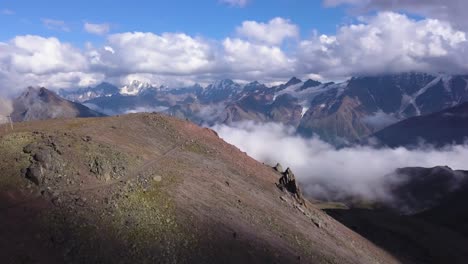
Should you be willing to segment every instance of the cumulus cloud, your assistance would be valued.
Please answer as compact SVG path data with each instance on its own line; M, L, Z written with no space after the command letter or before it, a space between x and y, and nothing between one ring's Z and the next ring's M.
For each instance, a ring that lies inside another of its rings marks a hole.
M214 54L210 44L202 39L194 38L185 34L179 33L166 33L159 35L151 33L136 32L130 33L113 34L109 36L107 45L104 52L100 52L96 53L95 62L118 74L145 73L176 75L192 74L205 71L213 68Z
M465 158L468 153L468 146L454 146L439 150L428 148L409 150L404 148L388 149L390 148L378 149L366 146L338 149L316 138L305 139L295 135L294 128L286 127L276 123L262 124L256 124L251 122L236 123L232 127L224 125L218 125L213 127L223 139L244 151L257 160L273 165L279 162L285 167L291 167L307 196L321 199L340 200L350 196L383 201L392 201L388 188L392 183L396 183L399 179L395 178L390 175L396 168L417 166L428 167L447 165L455 169L468 169Z
M345 4L355 6L357 10L362 12L373 11L403 11L423 16L451 22L454 26L466 29L468 29L468 22L466 19L466 10L468 10L468 2L461 0L426 0L422 1L406 0L392 0L388 1L374 0L324 0L325 6L333 7L339 5Z
M468 64L463 59L467 45L467 37L464 32L456 30L448 23L432 19L414 20L405 15L391 12L382 12L374 16L363 18L359 24L346 25L339 28L336 35L323 35L315 34L310 40L304 40L299 44L298 53L301 59L299 68L307 72L317 73L326 76L342 76L409 71L446 72L459 73L468 70Z
M299 40L299 28L286 18L275 18L266 23L245 20L236 30L236 36L215 40L179 33L126 32L108 35L101 46L85 45L84 49L77 48L56 38L46 38L39 36L19 36L5 43L0 43L0 86L5 87L44 85L51 88L61 88L91 85L103 80L118 82L125 81L134 76L143 76L155 83L170 85L178 83L208 83L216 79L230 78L242 81L258 80L269 83L275 83L296 76L304 78L311 76L322 79L343 79L353 75L389 73L408 71L459 73L467 73L468 63L463 58L467 56L468 44L466 33L455 29L449 23L434 19L413 19L405 15L392 12L381 12L371 16L360 18L359 22L340 26L335 34L326 35L316 32L307 39ZM108 30L100 24L89 24L97 27L89 31L104 34ZM282 42L291 38L298 39L285 49Z
M233 72L237 72L244 75L248 75L251 77L263 77L269 75L279 75L284 74L288 75L292 73L294 63L294 59L289 58L279 47L265 45L252 43L246 40L226 38L223 43L224 57L224 63L230 67Z
M227 4L231 6L241 7L245 7L248 4L249 0L218 0L222 3Z
M24 73L43 74L62 71L65 72L79 71L84 69L87 63L86 59L79 50L75 49L72 45L60 42L57 38L45 38L37 36L28 35L26 36L20 36L13 39L7 47L13 51L6 54L11 62L11 66L18 72Z
M245 37L251 41L263 43L271 45L278 45L282 43L285 39L290 38L298 38L299 34L299 30L298 26L292 23L289 20L277 17L266 23L261 23L254 21L244 21L241 26L236 29L237 33L241 36Z
M103 35L107 34L110 30L110 25L106 23L101 24L97 24L85 22L83 27L86 32L97 35Z
M66 23L64 22L66 21L51 19L47 18L43 18L45 19L42 19L42 22L45 27L51 30L56 30L68 32L70 31L70 29Z
M56 38L46 38L38 36L27 35L16 37L5 43L0 43L0 89L9 94L13 93L28 86L43 86L55 88L72 87L79 85L86 85L96 83L103 75L96 72L91 72L89 66L89 59L82 51L67 43L62 42Z

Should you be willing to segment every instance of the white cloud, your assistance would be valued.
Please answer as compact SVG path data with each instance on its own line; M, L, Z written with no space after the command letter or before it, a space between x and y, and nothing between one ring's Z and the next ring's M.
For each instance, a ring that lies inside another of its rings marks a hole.
M369 125L376 131L381 129L398 122L399 121L401 121L393 115L391 114L387 114L381 110L380 110L373 114L374 115L367 116L362 119L365 123Z
M62 42L56 38L46 38L38 36L27 35L25 36L18 36L6 43L0 43L0 90L6 91L6 93L12 93L31 85L35 86L38 85L52 88L67 87L74 87L80 85L89 85L103 78L102 74L90 72L89 63L89 58L80 50L67 43Z
M1 9L0 12L0 14L5 15L14 15L15 13L13 10L9 9Z
M451 22L456 27L468 29L468 21L466 18L466 12L468 9L468 1L460 0L426 0L422 1L408 0L392 0L388 1L374 0L324 0L324 5L331 7L346 4L351 5L356 7L358 12L379 11L403 11L427 17Z
M104 50L105 50L113 54L115 54L115 52L112 47L108 46L104 46Z
M20 73L43 74L58 72L65 72L80 71L86 68L87 63L87 59L82 55L80 51L69 44L60 42L57 38L46 38L30 35L15 37L5 48L10 50L9 54L4 54L9 58L10 65L15 71Z
M290 58L278 47L252 43L244 40L228 38L223 41L224 54L224 63L231 71L240 75L250 75L251 78L259 77L285 75L292 74L294 64L294 60Z
M213 69L214 54L212 48L209 43L201 39L196 38L180 33L166 33L159 35L151 33L136 32L130 33L113 34L109 36L106 46L95 54L94 61L100 66L107 68L111 73L120 74L145 73L175 75L186 75L209 71Z
M52 87L86 85L103 79L124 81L133 76L143 76L157 83L168 84L200 82L205 83L222 78L231 78L241 81L257 80L269 83L283 81L294 75L306 78L310 76L325 79L342 79L352 75L372 74L407 71L462 73L468 72L468 63L465 59L468 51L468 43L466 33L455 29L448 23L435 19L412 19L405 15L392 12L381 12L372 16L360 18L359 22L338 27L336 35L322 35L316 32L308 39L300 40L297 26L285 19L276 18L266 23L246 21L237 29L238 37L228 37L221 40L211 40L180 33L170 33L156 34L149 32L129 32L108 35L105 42L100 46L95 47L87 42L84 49L77 48L56 38L46 38L38 36L19 36L5 43L0 43L0 86L4 87L8 83L23 86L43 84ZM288 38L298 39L285 49L281 42Z
M96 24L85 22L84 25L84 30L89 33L97 35L103 35L107 34L110 30L110 25L106 23L100 24Z
M298 50L300 61L299 68L305 71L327 76L344 76L364 74L410 71L447 72L465 72L468 68L468 63L463 59L467 45L467 37L464 32L453 29L449 23L433 19L413 20L404 15L391 12L382 12L375 16L363 18L361 24L353 24L340 27L336 35L314 35L311 39L301 41Z
M285 39L290 38L298 38L299 34L299 30L298 26L292 23L289 20L277 17L266 23L261 23L254 21L244 21L241 26L236 29L237 33L241 36L245 37L252 41L273 45L278 45L282 43Z
M257 160L273 165L280 161L284 168L291 167L306 194L310 197L336 199L345 198L349 195L358 196L369 199L380 199L386 201L391 200L388 190L390 184L396 180L388 175L398 168L415 166L430 167L442 165L447 165L454 169L468 169L465 158L468 154L468 146L454 146L440 150L429 148L410 150L404 148L388 149L377 149L370 147L358 147L338 149L316 138L306 139L299 137L294 134L295 129L276 124L255 124L251 122L235 124L233 128L225 125L219 125L214 128L223 139L244 151Z
M249 0L218 0L222 3L229 4L227 5L239 7L244 7L248 4Z
M42 19L42 22L45 27L51 30L55 30L69 32L70 30L70 29L66 23L64 22L66 21L51 19L47 18L43 18L45 19Z

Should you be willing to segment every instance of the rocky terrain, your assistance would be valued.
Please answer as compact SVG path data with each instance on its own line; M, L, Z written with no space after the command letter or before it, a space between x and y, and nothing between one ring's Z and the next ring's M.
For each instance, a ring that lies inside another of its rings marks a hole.
M247 263L400 263L398 259L323 213L316 204L303 199L292 171L259 163L219 138L215 132L178 119L156 114L133 114L115 117L37 121L16 124L14 132L1 126L0 133L0 235L0 259L5 263Z

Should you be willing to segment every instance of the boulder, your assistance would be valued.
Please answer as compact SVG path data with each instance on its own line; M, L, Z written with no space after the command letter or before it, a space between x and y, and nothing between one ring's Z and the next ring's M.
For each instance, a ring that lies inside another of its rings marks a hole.
M39 185L42 183L43 179L43 170L41 166L36 164L32 164L29 168L26 169L25 173L25 177L30 180L37 185Z

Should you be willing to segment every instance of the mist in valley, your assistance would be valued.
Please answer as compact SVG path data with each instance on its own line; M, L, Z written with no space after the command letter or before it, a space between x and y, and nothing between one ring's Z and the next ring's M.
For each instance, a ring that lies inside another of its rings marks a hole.
M352 197L385 202L392 202L390 187L405 179L393 172L398 168L407 167L423 167L446 166L459 170L468 169L466 158L468 154L468 145L448 146L442 149L436 149L430 146L421 146L415 149L399 148L377 148L370 146L362 146L348 147L339 149L317 138L306 139L295 134L295 129L275 123L260 124L252 122L242 122L230 125L217 125L213 127L224 140L234 145L254 158L269 165L274 166L277 162L281 163L285 170L288 166L292 169L301 185L303 190L308 197L327 200L341 200Z
M8 122L8 116L12 113L13 109L12 103L11 100L5 98L0 96L0 124L2 124Z

